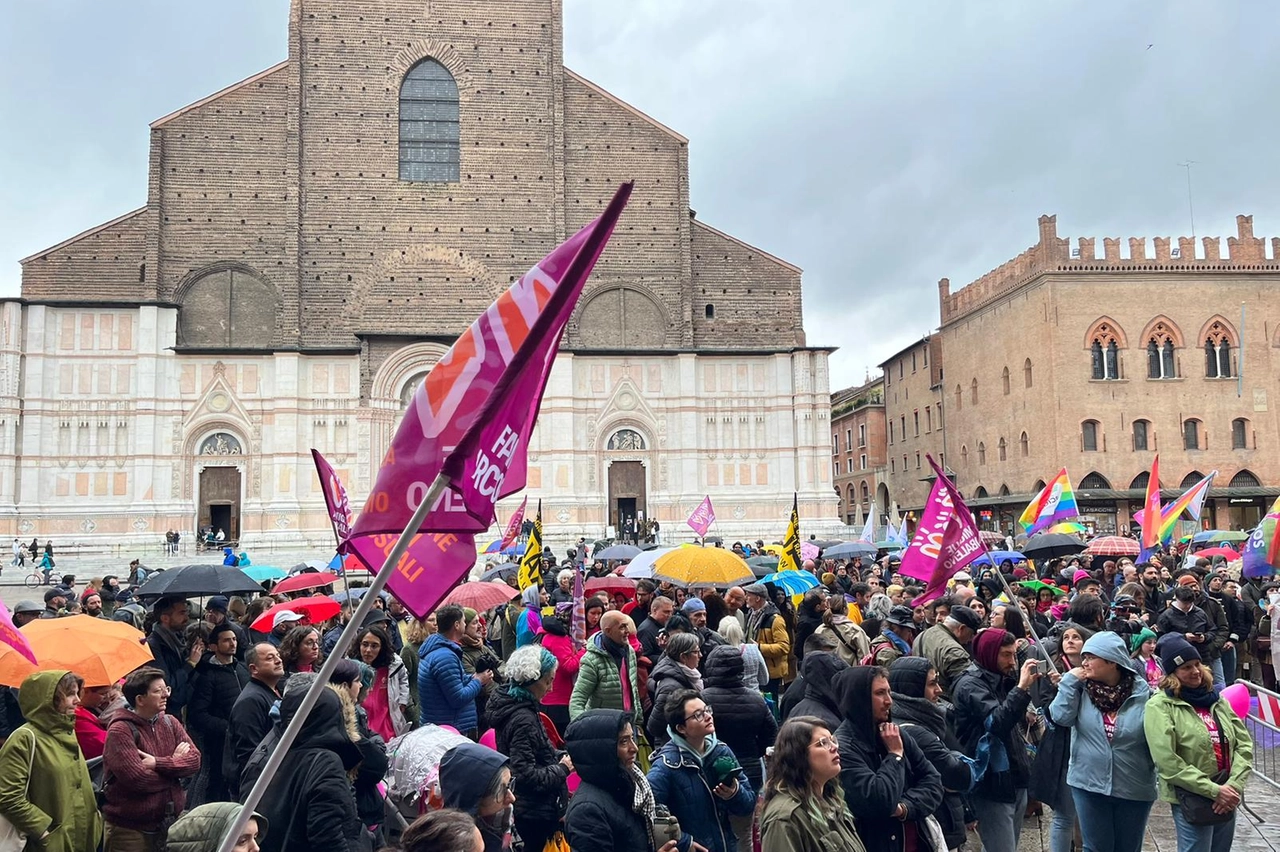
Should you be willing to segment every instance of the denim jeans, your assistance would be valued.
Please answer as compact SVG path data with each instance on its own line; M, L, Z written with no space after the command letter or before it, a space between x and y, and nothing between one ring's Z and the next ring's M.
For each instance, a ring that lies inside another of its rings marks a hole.
M1050 827L1049 848L1051 852L1072 852L1074 840L1074 830L1077 819L1076 807L1072 796L1068 794L1061 796L1061 807L1054 809Z
M1224 649L1221 653L1221 662L1223 669L1224 679L1227 685L1234 683L1238 666L1238 651L1235 646L1230 649Z
M1019 789L1016 795L1016 801L1009 803L991 801L980 796L974 796L971 801L978 820L978 832L982 842L984 852L1018 852L1020 834L1023 826L1027 800L1027 789Z
M1226 686L1226 682L1224 676L1224 672L1222 659L1218 658L1209 663L1211 669L1213 674L1213 680L1214 686L1220 689Z
M1128 800L1073 788L1071 790L1081 828L1084 852L1141 852L1148 818L1153 802Z
M1171 807L1178 845L1178 852L1229 852L1234 836L1236 816L1233 812L1231 819L1222 824L1206 826L1194 826L1184 820L1179 806L1173 803Z

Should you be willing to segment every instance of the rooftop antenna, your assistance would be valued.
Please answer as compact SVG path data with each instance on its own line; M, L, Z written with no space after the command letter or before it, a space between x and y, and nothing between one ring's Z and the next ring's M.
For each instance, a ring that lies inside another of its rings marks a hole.
M1192 196L1191 171L1192 167L1197 161L1188 160L1177 164L1186 170L1187 187L1188 205L1189 209L1192 239L1196 239L1196 233L1194 221L1194 212Z

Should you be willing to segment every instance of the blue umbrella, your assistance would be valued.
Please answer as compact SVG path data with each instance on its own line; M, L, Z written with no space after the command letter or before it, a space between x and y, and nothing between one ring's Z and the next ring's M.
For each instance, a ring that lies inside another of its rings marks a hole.
M798 595L818 586L819 582L815 576L807 571L787 570L767 575L758 581L762 583L772 582L776 586L782 589L789 595Z
M368 587L356 587L349 590L345 590L337 592L331 596L336 601L341 604L358 600L368 591ZM389 599L389 595L384 591L381 595L385 601Z
M994 567L998 567L1003 561L1009 560L1015 563L1026 558L1022 553L1014 551L1004 551L999 550L992 551L977 558L970 564L977 565L985 565Z
M256 582L261 582L284 579L287 575L287 572L279 568L270 566L250 566L242 569L244 573Z
M874 545L864 542L845 542L823 551L821 555L825 558L846 558L858 556L875 556L877 549Z

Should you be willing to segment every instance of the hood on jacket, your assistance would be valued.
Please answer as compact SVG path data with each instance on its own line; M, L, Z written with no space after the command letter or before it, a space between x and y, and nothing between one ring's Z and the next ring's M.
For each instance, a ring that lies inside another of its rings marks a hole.
M879 673L878 668L867 666L855 666L840 672L835 678L835 688L840 700L839 707L845 719L849 721L855 738L878 749L880 742L878 734L878 727L874 721L871 706L872 682Z
M691 687L689 678L676 660L669 657L664 654L654 666L649 676L649 682L655 686L664 679L673 678L687 687Z
M460 809L476 818L480 803L492 787L494 778L509 762L508 756L476 743L466 742L453 747L444 754L439 766L439 783L445 807Z
M888 678L892 692L915 698L924 698L924 693L928 672L935 667L930 660L923 657L905 656L897 659L890 665Z
M723 645L714 647L703 662L704 674L703 679L704 687L727 688L743 688L745 667L740 648Z
M448 648L461 657L461 649L459 645L449 640L440 633L433 633L419 646L419 659L425 659L429 654L438 649L443 648Z
M522 712L528 712L541 725L538 715L538 706L529 698L513 695L504 688L500 688L489 698L486 707L486 716L489 726L496 731L503 728L510 723L513 717Z
M576 772L583 781L614 793L630 789L633 783L623 772L617 756L617 739L624 726L631 722L631 715L621 710L595 709L583 713L571 722L565 733L565 746L573 762Z
M1081 653L1087 653L1099 658L1116 663L1124 671L1139 674L1132 659L1129 654L1124 639L1114 632L1104 631L1095 634L1086 640Z
M35 727L44 732L75 743L74 732L75 716L57 713L53 704L57 685L68 672L64 670L39 671L26 678L21 685L18 698L19 706L25 719Z
M345 712L342 700L333 689L321 688L316 702L302 726L293 747L297 749L308 748L321 748L333 751L342 759L344 767L349 770L360 762L361 756L358 748L351 738L351 715ZM307 692L305 690L286 694L280 703L280 726L287 727L298 711Z
M202 805L188 811L169 828L167 839L167 852L217 852L224 834L230 828L241 808L240 804L233 802L216 802ZM252 816L257 821L259 843L266 835L269 827L266 818L255 812Z
M834 653L814 651L805 655L800 667L800 674L804 681L805 697L816 701L829 708L838 716L844 715L841 697L836 685L836 676L851 667Z

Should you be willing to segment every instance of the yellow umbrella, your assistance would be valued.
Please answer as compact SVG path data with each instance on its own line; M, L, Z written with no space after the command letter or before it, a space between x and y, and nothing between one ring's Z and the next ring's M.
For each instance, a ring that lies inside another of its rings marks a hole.
M87 686L107 686L154 658L141 633L129 624L82 615L76 615L55 619L40 619L29 623L22 628L40 665L33 665L9 645L0 645L0 684L19 687L25 678L36 671L65 669L82 676Z
M754 580L754 574L745 561L730 550L713 547L680 547L660 557L654 563L653 578L686 587L730 586L741 582Z
M784 555L785 551L782 545L778 544L772 544L764 546L764 551L779 557L780 558Z

